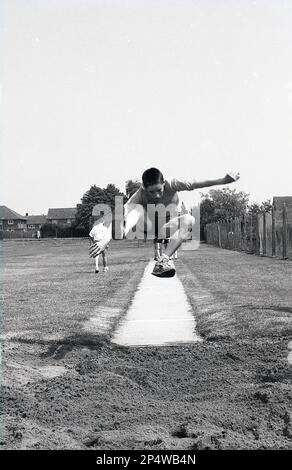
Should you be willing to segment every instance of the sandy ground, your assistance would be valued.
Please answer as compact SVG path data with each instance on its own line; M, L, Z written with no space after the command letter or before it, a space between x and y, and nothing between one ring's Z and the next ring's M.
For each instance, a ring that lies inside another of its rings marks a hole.
M228 449L292 449L291 366L288 361L289 343L292 338L292 262L245 255L203 245L198 251L180 253L180 259L176 262L177 272L192 306L199 334L204 340L199 343L166 347L125 347L114 344L110 340L120 321L125 315L152 252L152 244L137 246L137 242L114 242L109 253L110 272L95 276L92 262L87 257L88 242L84 240L2 242L2 300L4 312L1 331L2 355L2 383L1 406L2 416L1 449L8 449Z

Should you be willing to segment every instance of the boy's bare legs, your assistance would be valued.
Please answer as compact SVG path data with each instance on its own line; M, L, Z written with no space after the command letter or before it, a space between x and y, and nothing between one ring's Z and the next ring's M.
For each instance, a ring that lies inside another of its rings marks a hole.
M168 238L164 240L164 246L165 252L167 248L169 243L169 238ZM173 257L176 261L178 258L178 254L177 249L172 256L170 258L172 261ZM162 255L162 249L160 254Z
M170 258L176 251L182 243L185 240L189 239L191 235L190 234L195 221L194 217L189 214L184 214L184 215L171 219L168 223L163 225L160 235L161 237L165 236L165 230L170 227L171 231L171 235L169 243L166 249L165 253L161 258L155 265L152 274L155 276L163 278L164 277L173 277L175 274L175 268L173 264L170 260Z
M160 243L156 241L154 241L154 260L158 260L160 256Z
M95 273L98 273L99 271L99 255L98 255L94 258L95 266Z
M170 227L172 235L165 251L165 254L169 257L173 255L177 250L181 246L182 242L190 238L191 234L190 233L195 222L194 217L189 214L185 214L170 220L163 228ZM177 229L173 234L173 232L177 227Z
M103 271L106 272L110 269L108 267L107 264L107 253L105 249L102 253L103 263Z
M154 260L159 260L161 256L163 251L162 248L162 244L158 241L154 240Z

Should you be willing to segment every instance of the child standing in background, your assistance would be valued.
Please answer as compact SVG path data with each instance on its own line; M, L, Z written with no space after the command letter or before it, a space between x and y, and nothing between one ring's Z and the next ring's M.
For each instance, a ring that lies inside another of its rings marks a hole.
M93 222L94 223L89 235L90 238L93 243L98 242L104 239L107 233L108 229L104 224L104 221L102 217ZM107 258L108 244L101 253L103 264L103 272L106 272L110 269L107 265ZM99 272L99 255L94 258L95 266L95 273L98 274Z

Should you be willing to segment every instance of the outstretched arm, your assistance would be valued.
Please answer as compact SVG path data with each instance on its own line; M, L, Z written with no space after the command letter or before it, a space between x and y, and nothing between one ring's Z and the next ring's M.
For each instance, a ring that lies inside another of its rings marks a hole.
M232 183L236 181L240 178L240 174L231 172L229 173L228 173L222 178L212 180L208 180L195 183L194 184L194 189L199 188L210 187L208 186L222 185Z
M184 191L188 190L191 191L195 189L203 188L217 185L221 185L228 184L234 182L238 180L240 176L239 173L235 173L232 172L228 173L222 178L215 179L202 181L198 181L184 182L176 180L172 180L171 182L171 186L173 190L178 191Z

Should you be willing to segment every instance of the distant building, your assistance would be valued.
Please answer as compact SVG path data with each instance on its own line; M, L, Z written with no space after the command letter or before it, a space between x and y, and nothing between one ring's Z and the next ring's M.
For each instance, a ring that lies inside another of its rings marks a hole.
M77 208L50 208L47 215L27 215L23 216L5 206L0 206L0 238L39 238L43 236L53 236L46 233L48 232L43 232L48 223L52 225L51 233L58 235L58 228L65 237L65 232L69 231L64 229L69 229L71 236L75 227Z
M49 223L56 225L61 228L66 228L71 227L76 220L77 209L76 207L74 208L51 208L48 210L47 221Z
M31 216L26 215L27 231L27 232L31 233L32 236L35 236L36 233L41 230L42 226L46 223L46 216L44 215L29 215Z
M0 231L3 232L8 232L13 233L21 232L19 233L25 232L27 228L26 217L19 214L5 206L0 206Z

